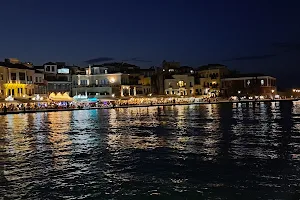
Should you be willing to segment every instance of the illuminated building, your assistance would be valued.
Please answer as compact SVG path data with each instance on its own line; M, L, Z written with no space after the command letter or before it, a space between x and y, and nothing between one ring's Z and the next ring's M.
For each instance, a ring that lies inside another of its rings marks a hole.
M66 66L64 62L55 62L57 63L51 62L47 62L49 63L46 63L42 66L35 66L35 69L44 73L44 77L46 81L47 85L47 91L49 95L52 93L56 94L60 93L62 94L67 93L68 95L71 91L71 84L72 86L70 67Z
M114 73L108 73L108 68L100 66L89 66L86 70L86 75L77 74L72 76L73 83L72 94L75 95L85 95L89 97L101 98L105 97L120 96L136 96L136 87L129 86L130 77L129 79L130 74Z
M204 95L217 96L221 95L220 94L221 88L221 79L225 77L229 72L226 66L221 65L217 64L211 64L203 66L202 66L198 68L196 74L200 79L200 85L197 89L196 93Z
M0 98L3 99L6 97L5 92L5 88L4 86L6 82L7 84L7 77L8 79L7 72L7 68L3 66L0 66Z
M44 79L44 73L40 71L36 70L35 69L34 78L34 93L39 95L46 96L47 96L47 85Z
M165 92L166 95L173 95L186 96L190 96L194 94L194 87L193 89L194 83L194 78L193 76L185 75L172 75L172 76L164 80L164 84Z
M151 77L147 77L143 75L140 75L138 80L138 84L134 86L136 86L136 91L137 95L148 95L152 93L151 86L151 81L152 81Z
M0 65L1 70L0 74L1 82L1 93L3 97L7 97L10 96L16 98L28 98L34 94L34 80L35 70L23 64L16 59L5 59L5 62L1 62Z
M237 76L229 78L223 78L222 81L222 89L224 96L235 96L239 95L244 96L254 96L252 95L261 96L272 96L276 94L277 94L276 79L275 77L258 74L241 74Z

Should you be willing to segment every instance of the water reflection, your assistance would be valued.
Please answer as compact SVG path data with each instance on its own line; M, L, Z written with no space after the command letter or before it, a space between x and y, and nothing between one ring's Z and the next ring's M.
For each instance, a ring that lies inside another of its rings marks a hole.
M245 199L251 194L252 199L286 199L298 191L297 185L300 181L300 108L299 104L273 102L271 103L244 103L154 107L99 110L84 110L80 111L27 114L0 116L0 123L1 149L1 161L4 165L2 179L1 194L9 198L36 199L123 199L141 199L155 195L162 198L183 197L189 199L201 198L206 199Z

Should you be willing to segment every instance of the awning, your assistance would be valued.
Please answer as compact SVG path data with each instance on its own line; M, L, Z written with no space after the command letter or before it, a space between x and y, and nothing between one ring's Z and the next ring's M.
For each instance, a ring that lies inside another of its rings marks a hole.
M57 102L72 102L73 100L74 99L70 97L68 93L65 93L61 94L60 92L56 94L55 93L51 93L49 96L49 100Z

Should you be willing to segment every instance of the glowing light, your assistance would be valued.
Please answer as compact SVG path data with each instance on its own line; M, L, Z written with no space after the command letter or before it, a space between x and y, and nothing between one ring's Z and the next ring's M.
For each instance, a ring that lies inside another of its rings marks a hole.
M240 92L242 91L238 91L238 94L242 93Z
M180 81L176 84L180 87L183 87L185 85L184 81Z
M11 96L7 96L9 97L5 98L5 101L14 101L14 98Z
M62 94L60 92L56 94L53 92L49 95L49 99L53 100L62 101L70 101L74 100L69 96L70 95L66 92Z
M111 83L115 83L115 78L111 78L110 81Z
M77 99L87 99L88 98L87 95L83 95L79 94L80 95L76 95L72 98Z
M115 94L112 94L113 99L115 96Z
M276 91L273 89L270 91L273 93Z
M300 89L293 89L293 92L300 93Z
M97 102L99 100L96 98L89 98L88 100L91 102Z

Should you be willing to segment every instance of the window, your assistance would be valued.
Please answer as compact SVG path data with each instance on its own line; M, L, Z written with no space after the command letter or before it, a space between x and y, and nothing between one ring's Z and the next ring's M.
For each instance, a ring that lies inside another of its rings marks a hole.
M11 80L16 80L16 73L11 73Z
M264 83L264 80L261 80L261 84L263 87Z
M11 92L12 92L11 95L14 96L14 89L12 89Z
M35 82L39 82L38 79L38 77L35 77L36 81L35 79Z
M80 85L87 85L87 80L80 80Z
M55 72L55 66L51 66L52 70L52 72Z
M11 89L8 89L8 95L11 95Z
M25 73L21 72L19 74L19 80L25 80Z
M50 71L50 66L46 66L46 71Z
M20 94L23 94L23 88L20 88Z
M107 69L104 70L105 74L107 74Z
M42 80L42 77L39 77L39 81L41 84Z
M98 82L98 80L95 81L96 85L100 84Z
M2 72L0 75L0 80L3 80L4 79L3 74Z
M182 87L186 84L182 81L179 81L178 84L179 87Z

